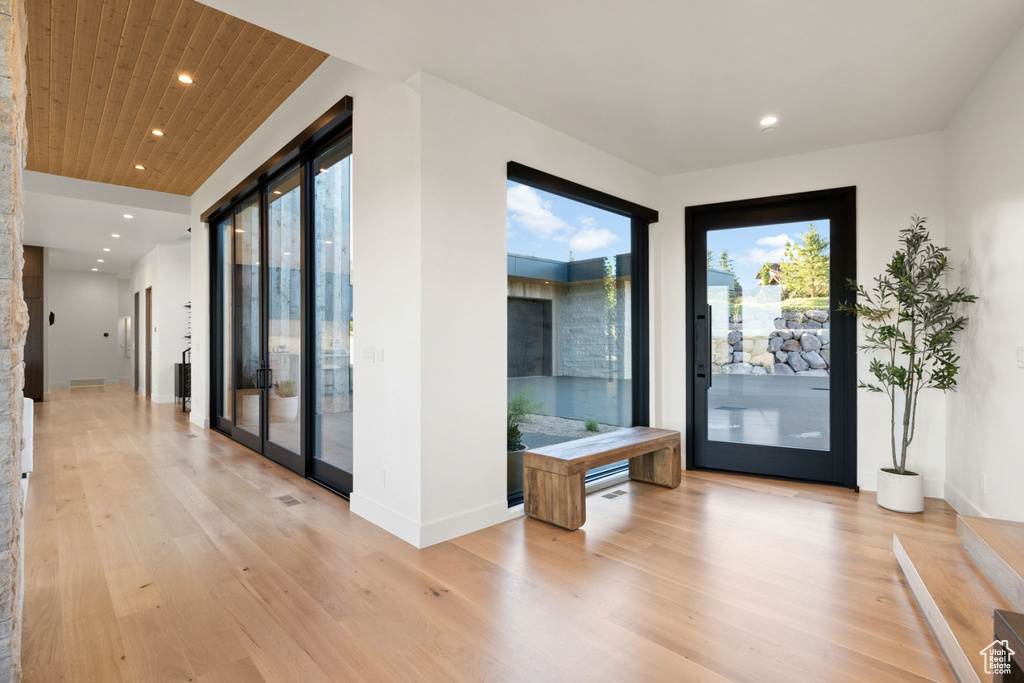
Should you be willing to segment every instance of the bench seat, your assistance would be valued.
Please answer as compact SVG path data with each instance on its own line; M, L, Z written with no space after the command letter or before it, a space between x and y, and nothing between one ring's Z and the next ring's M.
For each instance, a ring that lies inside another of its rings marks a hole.
M585 521L585 475L589 470L623 460L629 460L630 479L675 488L681 483L681 437L678 431L646 427L632 427L559 444L528 450L523 453L524 479L524 511L526 515L572 530L579 528Z

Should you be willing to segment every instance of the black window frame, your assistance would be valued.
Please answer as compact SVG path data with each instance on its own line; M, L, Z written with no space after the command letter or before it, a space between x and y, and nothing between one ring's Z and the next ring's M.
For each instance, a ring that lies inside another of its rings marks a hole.
M659 221L658 211L514 161L508 161L507 166L507 180L519 183L612 213L629 218L631 223L631 304L632 334L631 345L632 367L632 426L650 426L650 248L649 225ZM628 463L618 467L586 475L587 484L628 471ZM523 497L521 493L507 497L510 507L523 502Z

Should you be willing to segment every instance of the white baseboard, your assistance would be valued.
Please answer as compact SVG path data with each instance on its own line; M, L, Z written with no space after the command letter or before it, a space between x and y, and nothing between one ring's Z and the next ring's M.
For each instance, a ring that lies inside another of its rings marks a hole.
M512 516L505 500L447 517L420 524L353 492L350 496L350 508L352 512L380 527L417 548L423 548L455 538L506 521Z
M947 482L945 486L945 494L944 498L949 505L958 513L962 515L988 517L988 515L981 508L971 501L957 489Z
M925 497L944 499L945 491L945 484L943 480L925 477L923 485ZM878 470L860 470L858 473L858 485L862 490L873 491L877 491L877 474Z
M172 395L153 395L150 400L155 403L162 404L168 403L172 403L176 401L176 397Z
M121 380L119 379L105 379L104 382L105 386L117 386L120 384Z
M420 528L417 523L382 506L375 502L361 496L354 491L350 495L350 511L414 546L419 547Z

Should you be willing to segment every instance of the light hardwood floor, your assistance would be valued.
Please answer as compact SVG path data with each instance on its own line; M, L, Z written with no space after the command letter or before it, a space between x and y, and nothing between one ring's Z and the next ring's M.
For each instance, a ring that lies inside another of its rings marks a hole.
M902 578L891 551L893 531L956 543L955 516L946 504L930 500L924 515L903 516L877 508L871 493L700 473L685 473L677 490L632 482L617 486L628 493L608 500L601 492L589 496L587 526L571 533L525 517L420 551L349 513L348 503L216 434L193 427L170 405L151 405L121 387L53 391L37 409L36 463L27 504L23 660L25 681L258 681L459 680L872 681L953 680L945 661ZM301 502L288 506L278 499L287 495Z

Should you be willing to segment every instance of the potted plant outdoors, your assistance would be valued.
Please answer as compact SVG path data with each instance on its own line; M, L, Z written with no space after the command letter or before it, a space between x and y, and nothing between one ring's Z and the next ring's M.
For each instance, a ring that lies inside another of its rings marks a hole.
M543 403L530 397L526 390L522 390L507 401L507 490L510 492L523 490L523 452L528 447L522 443L522 435L520 426L528 414L537 413L543 410Z
M254 374L242 376L239 388L236 392L238 414L235 419L239 426L252 427L258 425L260 410L260 391Z
M273 385L277 394L270 397L270 422L289 422L295 420L298 414L299 400L297 393L297 382L293 380L282 380Z
M839 309L855 315L863 321L865 340L860 349L882 355L871 359L869 369L874 380L857 385L871 392L886 394L890 403L890 431L892 467L879 469L876 500L882 507L898 512L919 513L924 510L923 476L906 468L908 449L914 439L919 395L922 389L933 388L944 392L955 388L960 359L954 352L955 335L965 328L968 318L957 313L959 304L973 303L977 298L961 286L951 291L943 283L951 267L945 254L948 249L934 245L925 226L927 218L913 216L909 227L900 232L900 246L870 291L850 279L849 284L860 300L852 304L841 304Z

